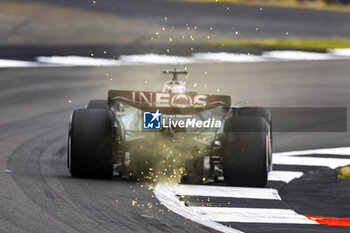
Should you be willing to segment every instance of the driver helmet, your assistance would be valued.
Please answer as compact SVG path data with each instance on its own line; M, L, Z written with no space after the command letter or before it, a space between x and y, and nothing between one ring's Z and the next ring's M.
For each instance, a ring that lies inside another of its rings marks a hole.
M186 87L184 83L185 82L179 81L168 81L166 82L165 82L163 87L162 92L175 93L185 93L186 91Z

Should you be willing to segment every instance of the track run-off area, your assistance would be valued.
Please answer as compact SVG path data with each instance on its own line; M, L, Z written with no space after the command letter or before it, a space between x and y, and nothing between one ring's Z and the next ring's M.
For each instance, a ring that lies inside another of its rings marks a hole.
M155 195L161 203L174 212L184 217L222 232L242 232L238 229L246 230L246 227L242 226L242 223L256 224L277 231L283 228L282 224L299 224L301 231L303 225L310 225L319 224L331 226L350 226L350 218L341 218L325 216L312 216L296 212L284 202L279 194L278 189L272 187L278 187L275 183L281 182L288 183L302 176L318 167L323 167L334 168L350 164L350 148L338 148L298 151L279 153L273 154L273 161L278 170L273 170L269 175L269 188L256 188L228 187L217 185L204 186L194 185L180 185L176 186L162 185L155 186ZM308 226L304 228L305 232L312 229L316 230L318 226ZM295 171L302 165L304 171ZM303 183L303 179L308 179L303 177L299 182Z

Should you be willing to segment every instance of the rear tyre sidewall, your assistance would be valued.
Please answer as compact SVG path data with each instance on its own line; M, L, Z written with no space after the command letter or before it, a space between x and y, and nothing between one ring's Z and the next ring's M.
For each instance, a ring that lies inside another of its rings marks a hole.
M268 123L263 117L243 116L241 117L234 117L230 118L225 121L223 144L223 161L224 176L225 180L228 185L237 186L260 187L266 186L269 167L269 156L270 150L269 146Z
M111 178L113 174L113 126L114 120L113 115L110 111L98 109L78 109L73 112L71 119L68 143L68 164L69 170L72 176L77 177L106 178Z
M268 126L269 132L269 150L272 151L272 145L273 141L272 132L272 116L270 111L268 108L260 107L244 107L240 108L235 108L233 114L235 114L239 116L239 117L248 116L262 117L263 118L268 122L269 128ZM272 153L269 153L269 170L270 172L273 168L272 157Z

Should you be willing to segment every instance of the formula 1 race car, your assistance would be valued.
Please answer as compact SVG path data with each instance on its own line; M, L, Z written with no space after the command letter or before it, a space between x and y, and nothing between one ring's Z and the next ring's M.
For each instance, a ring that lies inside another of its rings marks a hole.
M268 172L272 169L272 160L271 153L272 149L271 114L267 109L259 107L247 107L231 106L231 96L207 94L199 94L187 91L184 82L178 80L178 74L187 74L187 71L163 71L163 73L173 75L172 79L164 84L162 91L158 92L114 90L108 91L108 100L91 100L86 108L74 110L71 116L69 128L67 164L72 177L110 178L117 176L135 180L149 180L155 182L163 180L181 183L200 184L216 181L220 181L235 186L264 187L267 183Z

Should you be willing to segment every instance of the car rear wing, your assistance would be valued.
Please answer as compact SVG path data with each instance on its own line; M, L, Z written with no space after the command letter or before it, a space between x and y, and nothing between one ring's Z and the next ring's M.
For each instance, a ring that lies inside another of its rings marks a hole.
M190 93L177 93L155 92L134 91L114 90L110 90L108 93L108 102L109 106L114 106L117 102L129 105L139 109L150 108L180 108L205 109L212 108L220 106L229 108L231 104L230 96L223 95L219 95Z

